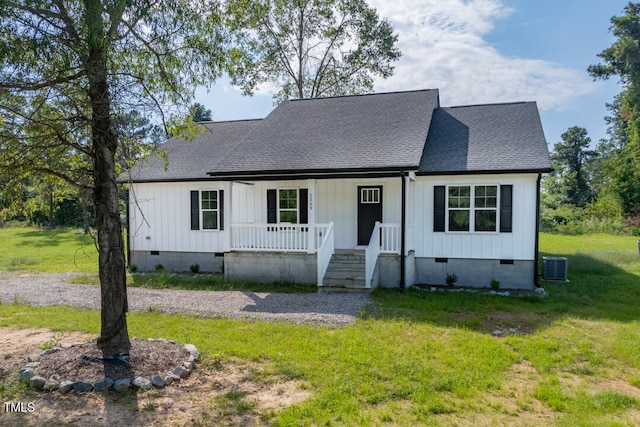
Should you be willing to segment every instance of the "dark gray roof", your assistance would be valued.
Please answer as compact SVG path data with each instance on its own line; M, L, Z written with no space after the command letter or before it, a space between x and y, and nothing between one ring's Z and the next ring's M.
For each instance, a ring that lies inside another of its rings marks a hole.
M550 171L551 163L536 103L528 102L524 103L496 104L442 108L435 111L418 172L428 174L447 173L518 171L532 171L541 172Z
M151 181L169 181L211 179L206 173L216 168L222 159L226 155L237 145L241 143L247 135L260 124L262 120L244 120L240 121L210 122L202 122L204 133L189 142L178 138L171 138L159 147L159 151L168 152L168 164L165 171L165 160L152 155L149 159L131 170L131 178L132 182ZM124 182L127 178L120 177Z
M418 170L421 174L527 171L545 172L552 168L536 104L531 102L440 108L438 90L416 91L286 101L282 103L264 119L254 120L203 123L205 133L188 142L174 137L161 146L161 150L168 152L168 169L164 171L164 160L151 158L132 170L132 182L212 179L237 176L313 174L319 172Z
M439 103L437 89L415 91L284 101L260 123L246 139L225 157L223 161L210 167L209 171L213 176L220 175L253 172L288 172L317 170L372 170L384 168L405 167L417 168L427 134L432 113Z

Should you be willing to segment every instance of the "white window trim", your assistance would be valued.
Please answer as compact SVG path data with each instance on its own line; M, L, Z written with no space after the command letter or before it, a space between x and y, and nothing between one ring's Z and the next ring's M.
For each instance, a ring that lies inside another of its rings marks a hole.
M360 204L377 204L381 203L380 196L380 188L376 187L366 187L360 189ZM369 193L369 200L365 201L365 194Z
M201 189L199 194L200 198L199 200L200 224L201 224L200 231L211 232L220 231L220 189ZM203 201L203 192L216 192L217 208L215 209L205 209L202 207ZM204 212L216 212L216 220L217 228L205 228L204 216Z
M300 224L300 193L299 188L278 188L277 191L276 206L277 204L277 224ZM291 190L296 190L296 209L291 208L287 208L281 209L280 204L280 191L287 191ZM280 222L280 212L292 212L295 211L296 213L297 223L285 222Z
M500 201L500 185L491 183L492 184L477 183L475 184L456 184L446 185L445 204L445 225L446 233L459 234L499 234L500 226L500 217L499 213ZM496 187L496 208L475 208L475 187ZM470 204L469 208L449 208L449 187L470 187ZM475 231L475 211L495 211L496 215L496 226L495 230L487 231ZM469 210L469 230L465 231L460 231L450 230L449 217L449 211L459 211L462 210Z

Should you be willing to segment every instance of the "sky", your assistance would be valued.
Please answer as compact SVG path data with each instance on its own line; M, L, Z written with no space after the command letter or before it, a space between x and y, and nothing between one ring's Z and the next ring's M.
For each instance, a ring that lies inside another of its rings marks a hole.
M594 145L606 135L605 117L609 114L606 106L622 89L616 76L608 80L595 80L586 73L587 66L601 62L597 55L616 40L609 31L611 17L621 15L628 0L369 0L369 4L377 9L380 16L389 20L398 36L398 45L404 55L395 63L395 74L387 79L377 79L374 84L374 92L383 92L438 88L442 107L507 102L533 101L537 103L549 148L561 140L561 134L573 126L585 127ZM265 90L250 97L242 95L240 90L232 86L227 78L222 78L211 88L201 88L196 91L196 100L212 111L213 120L230 120L266 117L274 107L272 94Z

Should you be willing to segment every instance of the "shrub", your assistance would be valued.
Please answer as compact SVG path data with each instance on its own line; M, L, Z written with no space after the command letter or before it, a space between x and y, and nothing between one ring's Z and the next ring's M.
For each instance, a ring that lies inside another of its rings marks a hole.
M455 274L447 274L445 281L448 287L449 286L454 286L458 279L458 276Z
M130 264L128 268L131 273L134 273L138 271L138 269L137 265L133 264Z
M200 271L200 267L197 263L190 266L190 269L193 274L198 274Z
M160 263L155 266L155 271L158 272L163 272L165 268L164 268L163 264Z
M495 279L492 279L490 282L490 286L494 291L498 291L500 287L500 281Z

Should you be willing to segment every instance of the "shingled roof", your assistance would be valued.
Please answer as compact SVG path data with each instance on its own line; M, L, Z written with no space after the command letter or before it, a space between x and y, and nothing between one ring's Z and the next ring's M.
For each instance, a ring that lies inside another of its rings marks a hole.
M551 163L536 104L532 102L440 108L437 89L402 92L284 101L264 119L254 120L203 123L206 132L189 143L173 137L160 148L168 153L168 168L164 171L164 160L151 159L132 169L132 182L228 179L236 177L269 176L300 176L300 174L413 170L420 174L511 172L543 172L551 170Z
M417 168L427 135L432 113L439 105L439 95L437 90L414 91L285 101L263 120L260 126L218 164L210 168L211 175L222 176L239 173L279 173L307 171L374 170L397 168Z
M179 181L212 179L206 174L218 165L227 154L236 146L243 142L246 136L260 124L262 120L257 120L250 120L215 122L205 122L201 123L204 129L202 134L191 141L187 141L177 138L172 138L165 142L159 149L168 153L168 163L165 171L165 160L160 157L152 156L131 170L131 182L158 181Z
M418 172L420 174L527 171L544 172L551 170L551 163L536 103L529 102L525 103L494 104L443 108L435 110Z

